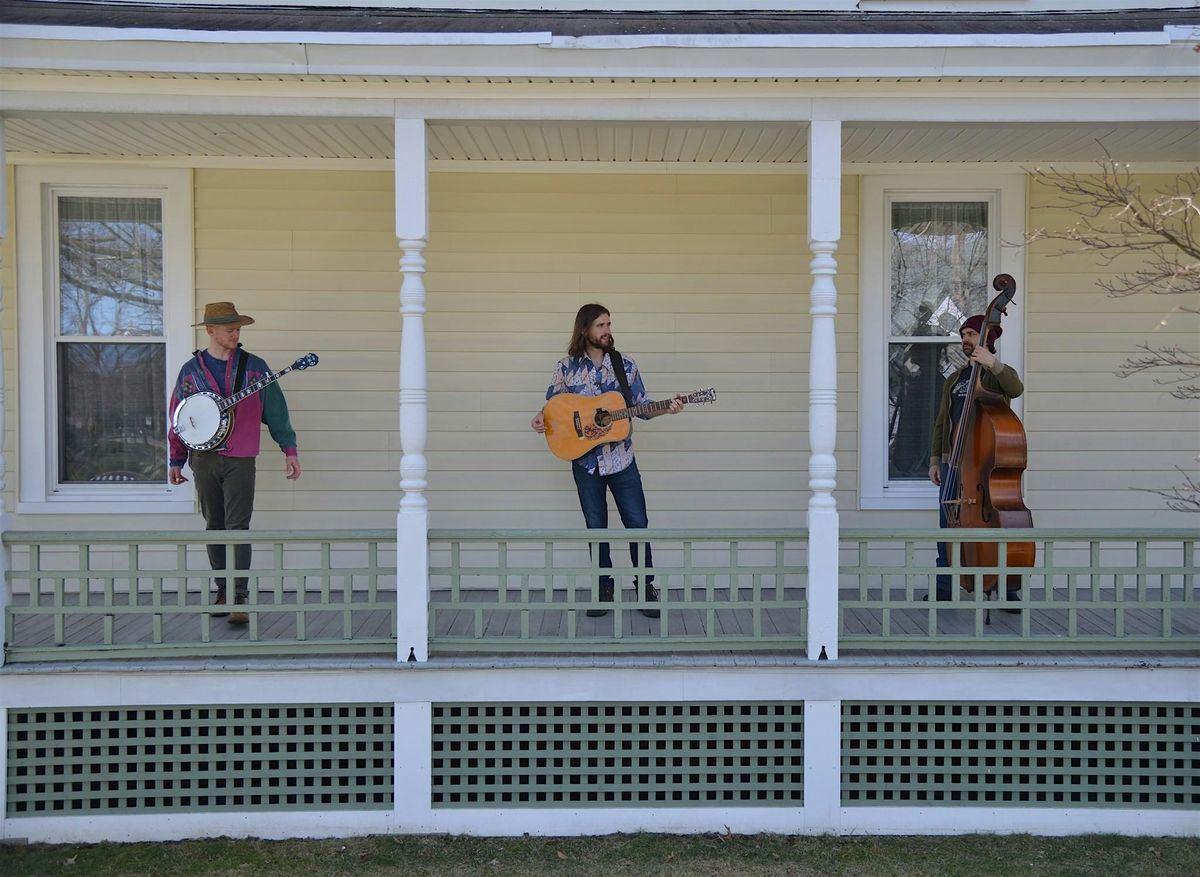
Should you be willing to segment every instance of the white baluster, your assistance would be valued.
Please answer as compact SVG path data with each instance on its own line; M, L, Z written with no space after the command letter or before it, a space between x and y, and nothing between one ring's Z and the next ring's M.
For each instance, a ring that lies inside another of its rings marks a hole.
M401 449L400 474L401 501L397 517L397 659L423 661L428 658L428 540L427 463L425 452L427 433L427 371L424 322L426 293L424 283L425 264L424 253L428 237L427 174L424 120L399 119L395 121L396 232L402 254L399 263L402 276L400 307L402 319L399 408Z
M837 369L835 324L837 291L834 281L837 272L836 251L840 237L841 121L813 120L809 134L809 241L812 254L810 270L813 277L810 298L810 312L812 319L809 370L809 479L810 495L807 520L809 534L808 603L808 658L837 659L838 647L839 519L833 491L836 487Z

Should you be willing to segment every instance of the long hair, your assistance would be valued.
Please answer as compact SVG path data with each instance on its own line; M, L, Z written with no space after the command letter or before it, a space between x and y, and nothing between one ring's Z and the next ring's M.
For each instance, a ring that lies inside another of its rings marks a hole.
M595 303L590 303L581 307L577 313L571 341L568 348L568 354L573 357L580 357L585 354L587 335L591 325L602 315L610 315L610 311L602 305Z

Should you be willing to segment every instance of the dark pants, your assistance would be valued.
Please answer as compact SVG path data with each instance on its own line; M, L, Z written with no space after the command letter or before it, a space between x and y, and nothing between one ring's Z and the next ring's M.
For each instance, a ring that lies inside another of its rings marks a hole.
M214 451L192 453L190 460L202 514L205 518L207 530L249 530L253 509L255 488L256 458L230 457L221 455ZM207 551L210 565L213 570L225 569L227 560L225 544L208 544ZM234 545L234 569L250 569L252 549L250 544ZM248 596L248 577L236 577L235 582L235 596L243 601ZM217 597L225 596L226 578L219 576L216 580Z
M590 529L608 528L607 492L611 491L625 529L645 529L648 525L646 504L639 470L635 460L629 467L613 475L590 474L580 466L571 465L586 526ZM612 568L609 543L599 543L599 566L607 570ZM636 568L639 558L639 543L631 542L629 547L632 563ZM600 576L601 587L611 590L614 579L610 576ZM645 566L652 567L651 545L645 542ZM653 584L653 576L648 574L645 579L647 588Z
M952 575L943 574L936 577L936 599L941 600L952 600ZM941 464L942 482L939 492L939 526L946 529L948 525L944 502L942 502L947 484L948 464ZM943 542L938 542L937 549L937 567L949 567L949 543ZM1020 576L1010 576L1007 583L1006 593L1007 599L1019 599L1020 587ZM957 549L961 564L961 543L957 543Z
M939 490L939 527L943 529L949 527L944 502L946 489L948 481L949 464L941 463L941 484ZM941 574L936 577L936 599L941 600L952 600L952 587L950 575ZM949 567L949 543L938 541L937 546L937 567Z

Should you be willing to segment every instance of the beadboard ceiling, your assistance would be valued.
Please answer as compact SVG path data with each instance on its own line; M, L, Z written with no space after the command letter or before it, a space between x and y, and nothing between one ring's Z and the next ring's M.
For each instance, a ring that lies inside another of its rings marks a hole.
M17 155L94 156L164 159L192 156L240 159L320 159L380 161L393 157L391 120L331 118L32 115L6 118L6 151ZM432 122L429 126L429 158L438 162L602 162L788 165L807 161L807 125L783 124ZM1116 159L1143 161L1196 161L1200 156L1200 123L929 123L847 123L843 130L843 161L850 163L1088 162L1103 157L1101 147Z

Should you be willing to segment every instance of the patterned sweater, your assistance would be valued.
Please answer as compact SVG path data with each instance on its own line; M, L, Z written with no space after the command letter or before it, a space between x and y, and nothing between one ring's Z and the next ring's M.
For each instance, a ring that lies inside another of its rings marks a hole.
M232 410L234 424L225 444L215 452L232 457L256 457L260 450L260 423L266 423L273 439L287 456L298 456L296 436L291 425L286 401L278 383L273 383L236 404ZM197 392L206 391L222 395L221 386L232 386L238 356L232 356L227 360L224 381L219 383L205 365L199 349L181 368L171 398L168 411L173 413L179 401ZM186 462L191 451L168 424L169 462L170 467L180 467ZM243 387L271 372L264 360L243 350L239 344L238 353L248 358Z

